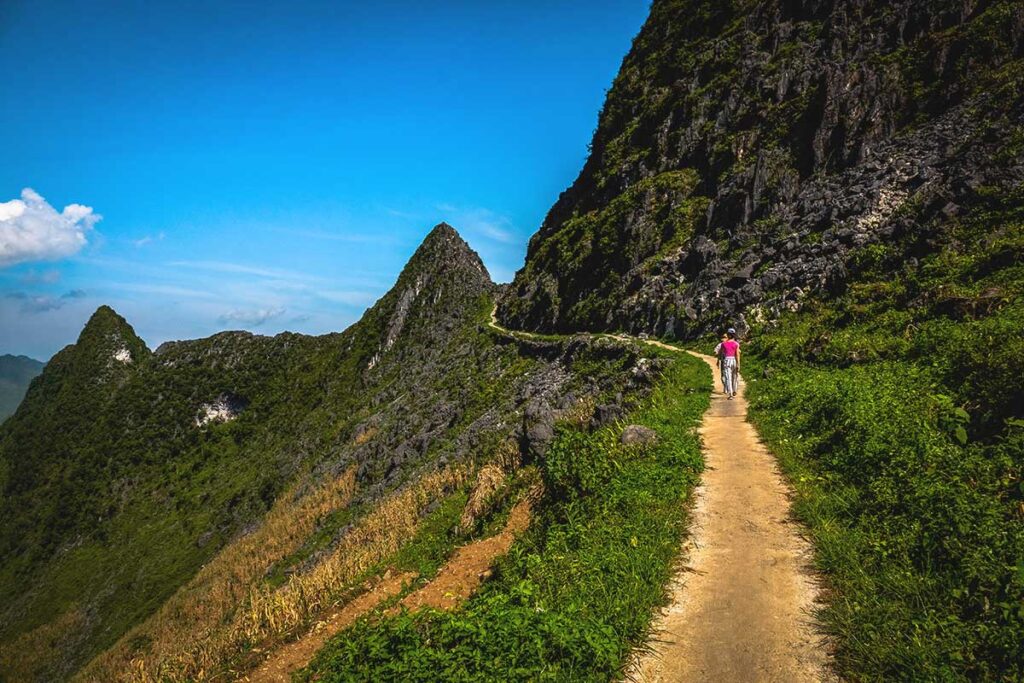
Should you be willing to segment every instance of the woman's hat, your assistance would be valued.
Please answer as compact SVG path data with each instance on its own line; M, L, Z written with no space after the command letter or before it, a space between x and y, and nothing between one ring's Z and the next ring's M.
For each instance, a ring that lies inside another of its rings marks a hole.
M732 327L731 327L727 329L727 334L736 334L736 329Z

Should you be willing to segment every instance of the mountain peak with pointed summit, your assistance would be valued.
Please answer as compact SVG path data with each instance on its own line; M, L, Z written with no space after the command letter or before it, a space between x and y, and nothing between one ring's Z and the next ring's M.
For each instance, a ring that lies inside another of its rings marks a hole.
M450 331L474 322L479 316L481 299L494 293L495 286L479 256L450 224L442 222L432 228L404 267L394 287L369 310L364 318L379 336L376 353L368 360L368 369L373 369L403 337L418 341L411 350L416 355L428 350L434 345L441 344Z
M86 350L122 365L128 365L148 356L150 352L144 341L137 335L133 327L110 306L101 305L93 314L83 328L75 345L79 352Z
M461 236L456 229L446 222L441 222L431 229L403 270L403 277L411 268L418 271L454 269L464 270L471 276L471 280L478 281L483 284L490 285L491 279L480 257Z

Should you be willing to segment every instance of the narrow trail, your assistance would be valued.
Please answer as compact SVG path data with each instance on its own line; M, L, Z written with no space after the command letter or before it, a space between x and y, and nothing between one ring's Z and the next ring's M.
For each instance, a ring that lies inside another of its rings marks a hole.
M671 603L656 620L649 650L639 654L626 673L629 680L650 683L705 681L722 683L836 681L828 666L828 642L819 632L813 615L819 592L810 568L812 552L789 513L789 492L773 458L746 419L745 383L734 400L726 400L713 357L685 351L709 364L715 377L711 403L700 425L706 468L696 492L689 536L684 545L686 563L672 580ZM390 609L431 607L449 610L474 593L495 559L507 552L516 537L530 525L530 497L515 505L502 532L459 548L434 579ZM416 575L402 574L381 579L372 589L317 623L311 631L297 641L280 648L254 672L241 680L262 683L289 682L292 673L304 667L330 638L401 591ZM685 350L656 340L619 335L607 335L624 342L643 343L676 352ZM535 338L535 334L508 330L498 323L495 310L491 315L490 327L506 335Z
M690 354L708 363L714 377L713 397L700 426L706 467L696 492L689 535L684 545L685 562L671 583L671 603L654 622L649 651L639 653L627 672L627 679L643 683L708 682L719 683L833 681L828 644L813 615L819 599L819 588L811 570L812 550L790 513L789 490L774 460L747 419L746 384L741 382L738 396L730 401L724 394L715 358L653 340L612 333L611 338ZM497 321L496 306L491 316L491 327L509 335L533 338L537 335L507 330Z
M531 517L530 511L531 503L530 498L525 498L513 507L505 526L500 533L468 544L458 549L449 561L427 585L402 599L400 606L412 610L424 607L447 610L453 608L473 594L485 577L495 559L506 554L517 537L528 528Z
M725 682L738 681L835 681L828 666L828 644L817 628L813 615L819 592L810 568L811 548L790 516L789 492L773 458L746 419L745 383L741 383L738 397L729 401L724 395L714 358L689 352L707 362L715 374L715 391L701 427L706 468L696 494L689 537L685 544L686 561L671 585L671 603L655 621L651 651L638 656L627 677L646 683L705 681ZM661 342L647 342L672 349Z

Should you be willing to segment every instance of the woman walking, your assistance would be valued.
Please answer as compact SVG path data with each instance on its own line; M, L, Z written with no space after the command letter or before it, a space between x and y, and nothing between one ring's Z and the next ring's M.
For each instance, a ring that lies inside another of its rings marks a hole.
M729 328L723 340L715 350L720 359L720 366L724 391L730 400L736 396L738 385L741 354L740 346L736 338L737 334L735 328Z

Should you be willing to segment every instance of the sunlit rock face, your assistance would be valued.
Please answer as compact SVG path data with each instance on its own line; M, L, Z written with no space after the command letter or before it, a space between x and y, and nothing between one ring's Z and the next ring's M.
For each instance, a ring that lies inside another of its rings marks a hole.
M925 241L951 219L1024 180L1019 139L1022 114L1020 59L1024 50L1024 7L1019 2L818 0L733 2L655 0L648 20L625 60L602 110L588 160L573 185L561 195L530 242L526 263L502 299L498 317L510 327L555 331L616 329L686 338L728 322L742 329L750 312L769 322L809 293L841 289L870 246L916 234Z

